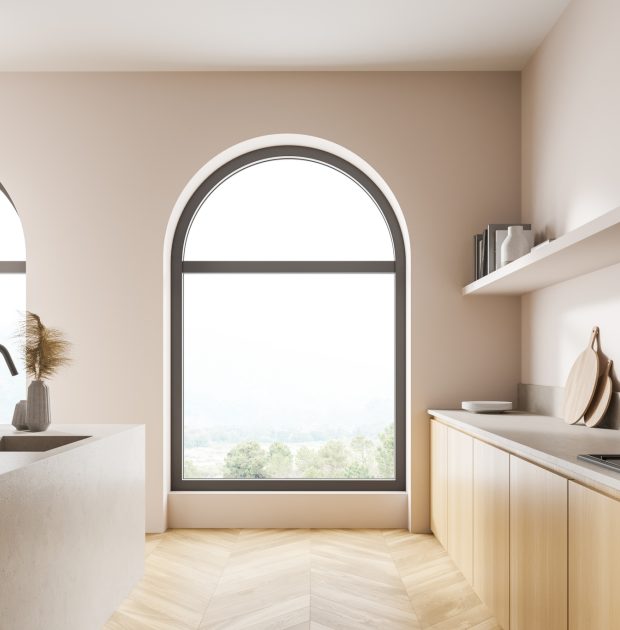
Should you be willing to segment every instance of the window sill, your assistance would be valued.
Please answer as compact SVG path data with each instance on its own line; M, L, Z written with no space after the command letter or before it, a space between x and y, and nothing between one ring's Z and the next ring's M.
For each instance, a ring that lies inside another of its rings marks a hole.
M168 496L168 527L179 528L408 528L408 493L404 491L241 491L171 491Z

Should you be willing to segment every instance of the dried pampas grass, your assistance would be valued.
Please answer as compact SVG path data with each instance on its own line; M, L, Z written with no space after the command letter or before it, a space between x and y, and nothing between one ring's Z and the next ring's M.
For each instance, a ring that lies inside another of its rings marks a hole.
M59 368L70 363L69 355L70 343L66 341L61 331L45 326L38 315L28 311L25 320L20 328L20 335L23 340L23 349L26 373L35 380L47 379L56 374Z

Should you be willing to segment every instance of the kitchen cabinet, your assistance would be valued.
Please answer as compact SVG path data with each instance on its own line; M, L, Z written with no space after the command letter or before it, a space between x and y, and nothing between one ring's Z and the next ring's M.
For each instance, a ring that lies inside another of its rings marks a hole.
M620 432L607 429L593 430L583 427L566 425L561 419L529 415L487 416L455 411L433 411L431 426L432 524L434 533L504 630L620 630L620 598L617 594L617 577L620 564L620 487L616 473L584 464L576 456L583 452L619 452Z
M447 452L447 433L449 429L442 423L432 420L431 425L431 528L435 536L445 549L447 546Z
M564 478L538 466L511 455L510 460L510 630L567 630L568 512L568 481Z
M510 474L510 457L508 453L475 439L473 445L473 586L480 598L494 614L497 621L505 630L509 628L510 600L509 576L510 572L509 558Z
M620 598L618 594L617 579L620 562L620 502L573 482L569 483L569 630L620 630Z
M467 580L472 584L473 572L473 438L459 431L449 428L447 434L447 548L450 555Z

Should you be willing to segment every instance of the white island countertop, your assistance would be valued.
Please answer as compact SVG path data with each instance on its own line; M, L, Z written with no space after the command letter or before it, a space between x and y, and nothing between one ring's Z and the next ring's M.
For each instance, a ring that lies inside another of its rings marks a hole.
M129 424L51 424L47 431L40 432L18 431L11 425L1 424L0 429L0 438L6 436L23 436L27 439L38 436L87 436L86 438L46 451L35 452L9 451L0 450L0 475L19 469L41 460L47 459L74 449L82 447L109 436L114 435L138 426Z
M445 424L571 479L620 498L620 473L607 468L578 459L578 454L620 454L620 431L602 428L590 428L583 425L568 425L562 419L519 412L510 412L502 414L478 414L460 410L443 410L429 409L428 413Z
M42 432L16 431L11 425L0 425L0 576L0 628L15 630L100 630L142 576L144 567L145 475L145 432L143 424L57 424Z

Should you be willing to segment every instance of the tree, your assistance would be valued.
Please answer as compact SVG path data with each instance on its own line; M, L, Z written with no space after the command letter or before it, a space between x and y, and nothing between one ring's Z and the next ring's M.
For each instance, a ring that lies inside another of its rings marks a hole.
M267 477L266 467L267 463L267 454L257 441L247 441L238 444L227 453L224 464L224 478L243 479L262 479Z
M380 478L393 478L395 473L394 466L395 449L394 446L394 424L389 424L378 436L379 442L375 454Z
M366 479L376 477L373 473L376 467L375 458L375 446L372 440L362 435L357 435L350 441L350 449L353 457L346 467L343 475L348 478Z
M320 470L317 453L315 450L303 445L298 450L295 457L295 467L297 472L301 477L308 478L315 478L320 477Z
M348 461L348 456L344 446L339 440L330 440L321 447L318 452L318 463L321 473L321 477L326 478L343 478Z
M273 442L270 446L267 459L266 470L268 477L275 478L286 478L290 476L292 465L292 453L289 447L285 444L281 442Z
M375 446L372 440L362 435L357 435L352 440L350 446L354 459L359 465L371 470L375 462Z
M348 464L344 472L344 477L354 479L368 479L373 477L368 467L360 462L355 461Z
M183 477L193 479L204 477L204 473L198 466L195 462L189 459L184 459L184 470Z

